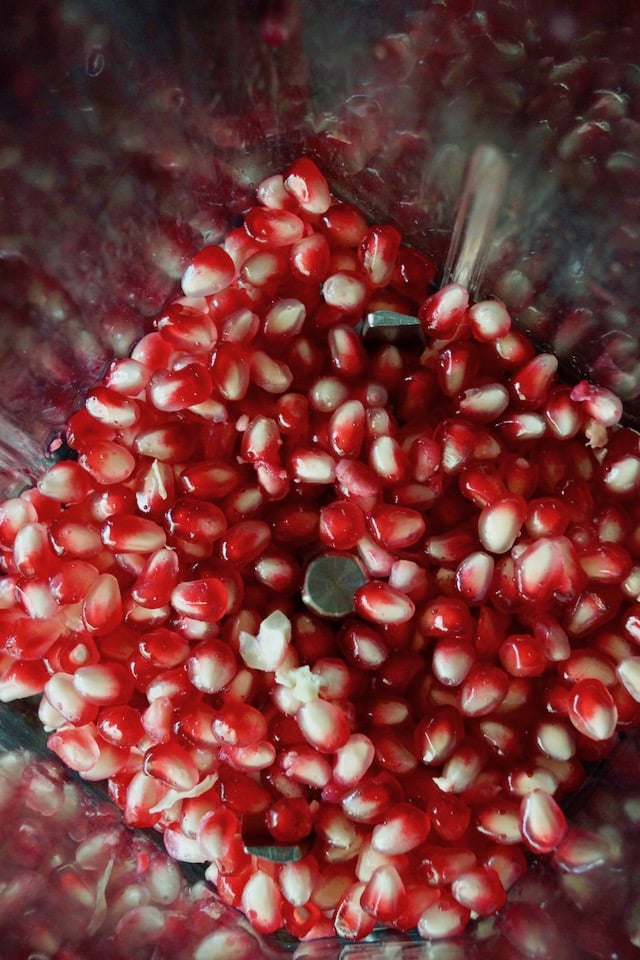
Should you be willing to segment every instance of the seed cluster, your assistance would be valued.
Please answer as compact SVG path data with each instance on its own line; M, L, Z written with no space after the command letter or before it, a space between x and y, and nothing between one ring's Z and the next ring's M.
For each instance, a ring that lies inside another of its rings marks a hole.
M257 187L257 203L221 245L202 248L183 275L182 290L126 359L116 360L69 423L68 440L79 459L56 464L30 489L0 507L0 647L2 700L42 693L40 714L52 750L87 780L106 780L129 825L161 829L168 851L181 861L209 862L208 875L225 903L239 907L260 933L284 928L298 939L337 934L358 940L380 923L435 939L458 934L473 916L495 914L526 867L525 853L546 854L585 842L568 824L559 803L584 780L584 763L610 754L620 729L640 720L640 514L640 443L637 433L619 426L621 403L608 390L583 382L572 388L558 383L554 356L536 353L497 299L470 305L466 291L455 283L426 296L435 268L389 225L370 225L355 207L334 200L316 164L303 157ZM336 621L303 599L308 563L323 555L348 557L363 571L350 613ZM423 343L364 342L358 329L364 315L381 309L419 317Z

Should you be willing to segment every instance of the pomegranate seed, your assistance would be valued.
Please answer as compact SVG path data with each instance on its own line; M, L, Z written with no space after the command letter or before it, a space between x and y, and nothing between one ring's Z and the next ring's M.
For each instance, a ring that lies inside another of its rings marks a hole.
M359 940L367 936L373 930L376 923L375 917L367 913L360 904L365 888L365 884L361 882L350 885L348 890L341 899L335 914L334 925L338 935L348 940Z
M125 668L118 664L97 664L80 667L73 675L73 686L75 690L87 703L106 706L125 702L132 691L130 678Z
M463 906L481 916L488 916L499 911L506 901L506 893L495 870L487 866L479 866L455 878L451 888L454 899Z
M366 912L382 921L392 921L403 911L406 900L406 890L397 869L392 865L383 865L376 869L366 884L360 898L360 904Z
M504 305L496 300L489 300L476 303L470 307L468 314L472 333L475 339L481 342L498 341L508 336L511 326L511 319Z
M327 181L314 162L307 157L296 159L284 176L284 188L297 202L300 208L309 214L324 214L330 208L331 198Z
M112 574L106 573L98 576L90 585L85 595L82 605L82 620L87 630L99 636L109 633L117 627L122 621L122 601L120 589L118 582Z
M400 247L401 239L400 233L393 227L389 225L373 227L367 231L360 244L358 252L359 260L370 284L374 287L383 287L387 285L393 276L396 258Z
M285 210L260 207L255 207L250 210L245 219L245 229L250 237L262 244L267 244L274 247L287 246L301 239L304 234L304 222L295 214Z
M327 277L322 286L322 294L326 304L344 313L356 313L363 309L367 300L368 290L366 283L355 271L347 269L334 273Z
M590 739L595 741L606 740L613 736L617 723L617 709L610 693L599 679L583 679L574 684L570 692L569 709L568 715L571 722L576 729Z
M71 461L62 461L51 467L38 481L37 488L44 496L69 504L82 502L86 498L93 486L90 478L78 463Z
M591 384L586 381L582 381L571 389L570 398L573 402L583 405L587 414L603 427L613 427L619 422L622 412L622 403L611 391L604 387Z
M526 504L520 497L506 497L493 504L484 507L478 520L478 536L483 546L488 552L498 554L505 553L510 550L519 534L527 512Z
M481 551L476 551L471 553L458 565L455 576L456 589L469 604L477 604L482 602L488 594L493 578L495 564L493 558L488 554Z
M256 189L256 196L260 203L269 208L282 209L294 209L295 202L291 195L285 190L284 185L283 176L278 174L267 177L259 183Z
M499 649L499 657L501 665L509 675L516 677L532 677L542 675L546 668L546 662L543 649L531 635L510 635L501 645Z
M212 382L208 371L201 363L188 363L178 368L171 370L159 370L154 373L147 387L147 392L150 403L158 410L166 412L177 412L202 403L210 397L212 389Z
M288 263L287 249L262 249L256 245L255 251L242 260L239 272L240 281L247 287L253 286L258 288L267 287L277 281L286 270ZM240 339L235 335L233 339ZM244 311L245 315L250 311ZM225 339L231 339L228 335Z
M510 378L509 384L513 395L516 399L519 406L529 410L538 409L543 403L549 389L554 382L558 364L557 358L550 354L541 353L527 363Z
M411 804L397 804L392 813L385 816L381 822L374 827L372 834L372 847L381 854L394 855L408 852L420 846L429 834L430 826L429 816Z
M79 466L98 482L103 485L118 484L128 479L134 471L136 464L135 458L129 450L117 443L110 441L95 440L88 449L80 452L78 460Z
M461 286L457 284L449 284L425 300L420 307L419 316L425 335L440 339L447 339L454 336L458 327L466 317L469 304L469 297L467 291Z
M466 389L459 403L459 408L462 414L472 420L483 422L493 422L506 410L509 404L509 397L508 392L502 384L496 383L490 383L482 386Z
M86 724L60 730L50 736L47 742L49 749L53 752L71 769L85 776L96 766L100 757L100 748L97 742L91 724Z
M227 609L229 594L227 586L220 579L214 578L184 582L175 587L171 595L171 604L177 613L191 618L198 621L211 621L216 622L223 617Z
M114 552L152 553L163 548L166 543L166 536L164 530L153 521L139 517L118 515L110 518L103 524L100 532L102 543Z
M151 374L150 370L137 360L129 358L116 359L110 366L105 377L105 386L111 391L132 398L138 397L145 389Z
M356 591L355 598L356 611L364 618L374 623L381 624L407 623L413 616L415 611L415 605L410 598L382 581L370 581Z
M310 236L304 237L291 247L290 260L290 267L293 277L303 282L311 284L322 283L327 277L330 267L330 251L326 239L320 234L311 234Z
M418 931L423 938L436 940L453 937L462 932L466 926L469 918L469 910L447 894L443 894L434 904L427 907L420 916L418 922Z
M317 699L303 704L297 712L296 718L302 734L309 743L322 753L332 753L345 745L351 733L347 716L339 706L324 700Z
M235 277L235 266L230 256L222 247L213 245L204 247L194 256L182 277L181 283L183 292L186 296L193 297L210 296L219 292L229 286Z
M522 798L520 810L520 822L523 839L528 848L537 853L549 853L556 849L563 839L567 831L567 823L563 813L553 797L541 790L534 790L526 796Z

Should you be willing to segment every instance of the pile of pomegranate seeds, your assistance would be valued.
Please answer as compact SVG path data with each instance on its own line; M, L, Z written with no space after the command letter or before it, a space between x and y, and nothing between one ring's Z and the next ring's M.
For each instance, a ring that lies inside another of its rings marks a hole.
M572 388L557 382L555 358L536 352L497 300L472 304L456 284L426 296L435 268L387 225L370 226L355 207L335 201L314 162L303 157L257 187L257 203L221 245L202 248L182 276L183 294L162 311L127 359L116 360L68 425L68 440L79 459L59 463L0 511L2 700L41 694L40 716L54 753L87 780L105 780L130 825L161 830L169 853L181 861L203 862L224 903L241 908L259 933L284 929L299 939L333 935L360 940L380 924L437 939L458 935L472 918L494 915L525 870L527 853L560 856L565 870L581 873L580 848L599 849L597 836L570 828L561 803L582 784L586 764L611 754L620 730L640 721L640 516L640 437L619 425L621 404L608 390L583 382ZM307 568L317 557L345 557L363 573L349 613L334 619L324 599L302 590ZM419 317L423 343L363 342L358 329L364 315L383 310Z
M82 789L65 777L57 763L39 760L24 752L0 753L0 941L3 960L212 960L233 956L237 960L252 960L273 955L271 950L235 912L221 903L203 883L194 885L189 889L177 866L150 839L123 827L113 806L89 799Z

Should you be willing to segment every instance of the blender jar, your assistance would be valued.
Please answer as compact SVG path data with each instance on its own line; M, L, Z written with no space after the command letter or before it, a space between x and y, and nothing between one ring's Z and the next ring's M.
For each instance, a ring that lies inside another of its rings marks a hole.
M34 0L27 5L5 0L0 53L0 302L2 313L0 460L4 495L14 494L64 451L64 424L114 356L124 356L173 294L192 254L205 244L219 243L251 205L257 183L304 152L319 162L337 196L355 202L374 219L396 224L405 239L439 264L438 284L448 282L444 266L470 157L479 146L490 144L509 164L506 191L487 251L486 271L478 292L497 295L539 346L556 354L569 381L587 377L621 396L629 423L636 423L640 393L638 188L640 173L640 12L621 2L570 3L493 0L314 2L310 0L193 0L189 3ZM638 739L629 733L623 749L599 771L575 804L574 821L607 837L612 854L581 874L535 863L514 890L503 918L482 920L466 937L437 945L383 933L376 943L272 942L260 948L304 960L401 958L633 956L639 944L640 904L633 865L636 851Z

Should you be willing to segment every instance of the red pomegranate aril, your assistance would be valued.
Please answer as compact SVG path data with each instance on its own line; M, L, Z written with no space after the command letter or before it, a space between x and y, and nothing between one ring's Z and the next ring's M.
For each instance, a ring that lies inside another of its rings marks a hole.
M328 185L324 176L312 160L304 156L295 160L284 175L284 187L288 194L295 198L300 209L310 214L324 214L329 209L331 202L331 197Z
M108 519L101 528L101 539L105 546L115 553L152 553L163 548L166 543L166 535L164 530L156 523L145 518L128 515L116 515Z
M198 771L188 751L175 743L155 744L147 750L144 757L143 766L144 773L174 789L182 791L191 789L198 783L199 777Z
M302 238L304 234L304 222L292 212L279 209L259 207L253 207L246 216L244 226L250 237L263 244L267 244L274 247L287 246L294 243Z
M481 342L498 341L507 336L511 327L511 319L504 305L498 300L487 300L473 304L469 309L468 314L472 333L475 339Z
M500 442L494 434L475 423L461 419L454 420L446 420L439 426L436 438L441 443L441 459L442 469L448 474L457 474L473 460L495 460L500 456L502 449Z
M37 660L31 661L18 660L12 662L7 667L5 661L4 668L0 674L0 702L8 703L21 699L41 694L50 676L49 672L44 664Z
M217 622L223 617L227 609L229 595L227 586L219 578L205 578L207 579L189 581L178 584L171 593L171 604L177 613L191 618L198 621L210 621Z
M305 283L313 284L321 283L326 279L330 266L330 250L326 239L322 234L314 233L301 239L292 245L290 252L290 268L293 277Z
M454 898L445 893L438 901L425 909L419 918L417 928L421 936L429 940L438 940L454 937L463 931L469 920L469 910L456 902Z
M510 676L519 677L533 677L542 675L546 668L547 664L542 647L531 635L510 635L501 645L498 652L501 665Z
M13 562L16 570L23 578L46 578L54 560L54 554L51 548L45 524L37 522L24 524L17 532L13 543Z
M256 192L256 196L259 202L268 208L294 210L296 205L295 199L285 190L283 176L279 174L275 174L266 178L257 185Z
M391 922L401 913L406 904L406 891L399 873L395 866L389 864L378 867L366 884L360 899L360 904L366 912L382 921Z
M348 890L341 899L336 911L334 921L335 929L339 936L343 937L347 940L359 940L367 936L373 929L376 923L375 917L366 913L361 905L361 899L366 885L361 882L350 885Z
M571 388L559 385L551 388L542 407L542 411L552 435L558 439L568 440L577 435L583 424L584 417L578 404L570 399Z
M93 486L91 479L78 463L71 461L62 461L49 468L38 481L37 487L40 493L49 498L69 504L82 502L86 499Z
M234 263L228 253L220 246L212 245L203 248L194 256L182 277L181 283L183 292L186 296L193 297L210 296L219 292L229 286L233 280L236 272Z
M82 619L85 626L88 631L98 636L102 636L114 630L122 622L122 600L120 587L116 578L112 574L106 573L98 576L90 585L85 595L82 605Z
M218 712L213 724L213 734L218 742L234 746L248 746L266 738L267 729L266 722L261 712L247 704L227 702Z
M540 790L534 790L522 799L520 809L520 823L523 840L527 847L535 853L549 853L556 849L563 839L568 829L565 817L557 803L552 796Z
M4 549L12 547L19 530L24 526L38 521L38 512L32 504L21 498L11 498L0 505L0 543Z
M472 552L458 565L455 575L456 588L461 595L469 604L480 604L487 596L492 582L494 571L494 559L488 554L481 551Z
M424 533L426 527L424 519L418 511L388 504L382 504L374 508L368 519L369 525L375 537L382 545L391 550L401 550L414 545L420 540Z
M464 639L471 639L473 624L469 609L463 601L455 597L443 596L438 596L427 604L420 615L419 627L427 636L448 638L457 637Z
M482 865L475 868L455 878L452 884L452 895L457 902L480 916L488 916L499 911L506 901L506 893L495 870L490 867Z
M250 374L249 359L244 348L234 343L225 341L218 344L212 354L210 369L213 386L225 401L239 401L246 396L250 383Z
M555 381L555 377L558 366L557 358L551 354L541 353L531 360L516 372L510 379L509 384L512 394L515 398L518 406L528 410L538 409L543 403L550 387Z
M130 695L132 690L132 684L130 676L123 666L117 664L96 664L79 667L73 675L73 686L76 692L88 703L103 706L124 703Z
M26 661L37 661L46 656L62 632L62 623L52 618L33 620L28 617L21 617L16 619L9 625L2 624L2 649L15 660Z
M52 595L49 585L45 580L20 580L15 584L11 593L11 601L17 601L24 611L28 619L25 624L35 624L41 621L53 621L59 612L56 600ZM11 618L11 612L7 615Z
M56 553L61 557L69 557L80 560L86 560L97 556L104 548L98 530L94 527L85 523L75 522L71 520L61 519L53 522L49 528L49 538Z
M574 684L570 692L568 717L576 730L591 740L607 740L614 735L617 723L617 710L611 694L599 679L583 679Z
M486 716L495 710L505 698L508 687L508 678L505 672L489 664L479 663L472 667L463 684L460 693L460 704L462 712L467 716Z
M502 384L496 383L489 383L482 386L466 389L459 403L459 408L462 414L470 419L488 423L493 422L504 413L509 404L509 397L508 392Z
M75 687L72 675L59 672L51 677L47 682L44 689L44 695L49 704L68 722L77 726L90 723L97 717L97 709L95 705L84 699Z
M406 623L413 617L416 607L410 598L383 581L373 580L356 590L355 603L356 612L365 619L376 624L385 624Z
M349 738L351 732L348 719L344 712L338 705L321 699L317 699L303 704L297 712L296 719L304 738L321 753L332 753L344 746Z
M429 834L430 826L429 816L415 805L400 803L374 827L372 834L372 846L377 852L387 855L395 855L409 852L420 846Z
M527 513L526 503L519 497L506 497L483 508L478 521L478 536L485 549L490 553L501 554L509 551L517 538Z
M212 382L208 371L203 364L193 362L171 370L160 370L155 372L148 385L147 390L149 401L156 409L165 412L178 412L206 401L211 396L212 388Z
M98 714L96 725L98 730L105 741L117 747L131 747L136 745L144 733L139 714L136 709L126 704L106 707Z
M179 562L177 554L172 549L164 548L149 556L131 588L131 596L135 603L145 608L156 609L165 606L170 602L171 594L177 583L179 575Z
M401 235L395 228L389 225L371 227L364 236L358 249L358 257L369 283L374 287L384 287L390 282L394 272L395 263L401 241Z
M336 500L320 509L318 535L322 543L333 549L340 550L348 550L354 548L364 534L366 527L366 523L364 513L357 503L349 500Z
M375 748L369 737L363 734L353 734L336 752L336 759L333 771L333 778L336 783L343 787L353 786L359 782L374 761L375 753Z
M476 659L476 655L472 645L458 639L441 638L435 644L432 657L432 670L437 680L446 687L452 687L459 686L467 676Z
M466 318L469 301L468 293L462 286L452 283L442 288L437 293L430 296L421 304L418 314L424 331L427 335L437 339L447 339L453 337L461 323Z
M156 328L165 341L175 350L189 353L206 355L217 341L218 331L211 317L205 312L207 303L203 300L190 302L187 298L185 302L177 301L169 305L165 312L161 314L155 322Z
M367 300L368 290L366 283L355 270L344 269L329 275L322 284L322 295L327 305L345 313L356 313L363 309Z
M296 298L282 298L274 302L265 316L263 330L264 336L275 343L284 341L286 338L295 336L300 333L304 326L306 311L304 304Z
M583 380L572 388L570 395L572 401L582 405L588 416L592 417L598 424L604 427L612 427L618 423L622 414L622 403L618 397L605 387L593 384Z
M121 429L126 429L132 427L138 422L140 415L139 406L135 401L105 387L97 386L89 394L85 402L85 407L92 418L100 423Z
M136 464L135 458L131 452L120 444L110 441L96 439L91 445L79 453L78 462L79 466L91 476L94 480L103 485L119 484L128 479L134 471Z
M239 269L240 281L247 290L252 287L269 289L271 285L283 276L287 269L289 258L287 248L277 248L273 249L261 248L256 245L257 249L244 259ZM235 337L225 339L240 339ZM259 325L256 324L256 332Z
M359 334L351 328L341 325L336 325L329 330L327 339L331 363L337 374L342 377L348 379L359 377L364 373L367 362L366 354Z
M108 370L104 380L106 388L125 397L136 398L144 391L151 374L150 370L137 360L130 358L122 358L113 361Z

